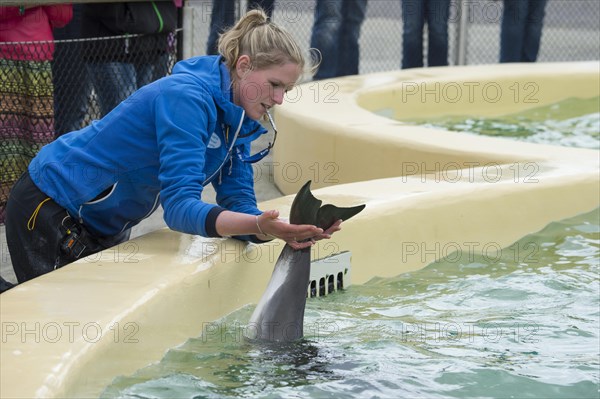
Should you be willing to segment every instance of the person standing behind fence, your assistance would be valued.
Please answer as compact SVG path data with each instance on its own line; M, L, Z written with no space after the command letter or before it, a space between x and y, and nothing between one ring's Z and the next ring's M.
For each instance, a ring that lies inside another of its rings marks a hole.
M360 30L366 14L367 0L317 0L310 46L320 52L321 63L318 72L314 75L315 80L358 74L359 70L359 46ZM319 58L318 54L313 51L313 58Z
M218 54L218 40L221 33L234 24L235 20L235 4L236 0L213 0L208 42L206 51L208 55L214 55ZM269 19L271 18L274 10L274 4L275 0L249 0L247 4L247 11L254 9L261 9L266 12Z
M444 66L448 65L448 24L450 0L402 0L402 20L403 24L402 49L402 69L424 67L423 40L423 31L425 23L427 23L427 36L428 40L427 55L427 66Z
M81 32L83 4L73 4L73 18L67 25L61 28L54 29L55 49L52 66L54 89L54 123L56 137L71 131L80 129L86 121L88 97L91 90L91 84L83 58L85 42L81 41Z
M84 4L82 20L82 37L87 38L108 38L103 40L97 40L86 44L83 56L96 94L99 117L103 117L137 89L169 73L169 62L170 36L177 27L177 7L181 5L181 0L168 1L101 3Z
M540 46L545 8L547 0L504 0L504 7L502 21L500 43L500 63L517 62L536 62Z
M0 97L0 167L1 171L0 190L0 224L4 224L6 203L11 187L27 168L31 159L35 156L41 147L54 139L53 90L51 64L54 48L52 28L66 25L72 17L72 5L56 4L47 6L17 7L0 7Z

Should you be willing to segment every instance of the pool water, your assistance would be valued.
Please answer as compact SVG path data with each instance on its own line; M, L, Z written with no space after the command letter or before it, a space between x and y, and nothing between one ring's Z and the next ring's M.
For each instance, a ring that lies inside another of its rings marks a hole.
M535 108L521 112L496 118L457 116L423 120L411 120L406 122L447 130L520 140L529 142L595 149L600 149L600 97L586 99L572 98L554 104Z
M421 270L387 279L377 279L325 297L308 299L305 320L305 340L290 345L252 345L241 337L254 308L246 307L206 327L205 333L168 352L160 362L140 370L133 375L119 377L102 393L105 398L222 398L256 397L265 398L296 397L416 397L439 398L457 397L508 398L599 398L600 391L600 208L589 213L551 224L541 231L527 236L497 253L451 254Z

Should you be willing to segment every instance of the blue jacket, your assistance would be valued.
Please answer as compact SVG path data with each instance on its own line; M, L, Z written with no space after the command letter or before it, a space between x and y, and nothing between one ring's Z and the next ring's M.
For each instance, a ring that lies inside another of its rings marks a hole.
M102 236L112 236L133 226L151 214L162 203L165 222L173 230L210 237L218 236L215 227L216 217L225 209L250 214L261 214L256 205L252 166L240 160L236 153L249 155L250 143L267 131L259 123L245 116L244 109L232 103L229 72L218 55L192 58L176 64L171 75L139 89L103 118L80 130L64 135L41 149L28 168L32 179L39 188L93 233ZM212 182L217 194L217 205L201 202L202 187Z

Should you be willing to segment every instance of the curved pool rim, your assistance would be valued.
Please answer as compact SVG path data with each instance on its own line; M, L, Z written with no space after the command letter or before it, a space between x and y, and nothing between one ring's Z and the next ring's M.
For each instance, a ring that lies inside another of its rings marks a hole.
M333 83L336 102L317 101L309 93L316 81L299 87L305 94L276 111L276 120L280 134L273 160L276 185L286 194L294 193L304 181L312 177L316 197L342 206L366 203L367 209L344 225L330 242L321 242L314 248L313 259L346 250L352 251L352 284L361 284L376 276L389 277L424 267L432 257L407 256L405 242L424 250L463 242L494 243L502 248L552 222L597 208L599 204L599 151L525 143L412 126L377 115L373 111L389 108L397 117L454 114L465 109L481 115L499 115L549 103L573 96L598 96L599 62L576 63L495 65L418 69L358 76L318 82L319 90ZM161 358L165 351L200 333L212 333L215 320L260 298L282 245L279 241L259 246L230 240L195 237L164 229L146 235L16 287L0 296L2 323L0 397L96 397L115 376L127 374ZM473 102L423 101L413 94L415 88L435 96L436 82L450 82L447 90L471 82L497 84L509 91L511 84L537 83L540 101L532 105L506 100ZM286 215L294 198L290 195L260 204L262 209L278 208ZM299 180L277 170L291 166L304 173ZM521 166L524 174L535 169L534 182L514 177Z

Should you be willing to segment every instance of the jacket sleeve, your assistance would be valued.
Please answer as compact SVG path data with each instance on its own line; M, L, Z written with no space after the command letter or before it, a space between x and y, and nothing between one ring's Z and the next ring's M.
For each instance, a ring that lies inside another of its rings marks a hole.
M73 14L72 4L53 4L55 5L44 6L43 8L47 15L52 28L59 28L63 27L71 21Z
M225 165L222 172L220 181L212 182L217 194L217 203L222 207L228 210L253 215L258 215L262 213L257 207L257 204L254 187L254 173L252 164L246 163L240 160L236 155L235 151L240 150L244 155L248 156L250 152L250 143L235 147L230 162ZM246 235L233 237L242 240L256 242L264 242L259 240L253 235Z
M216 109L211 96L194 85L164 83L161 87L161 94L155 100L155 120L159 153L159 178L161 185L161 201L164 211L165 222L173 230L210 237L218 236L215 226L216 217L223 209L215 205L202 202L201 195L205 178L204 167L209 131L213 131L216 118Z

